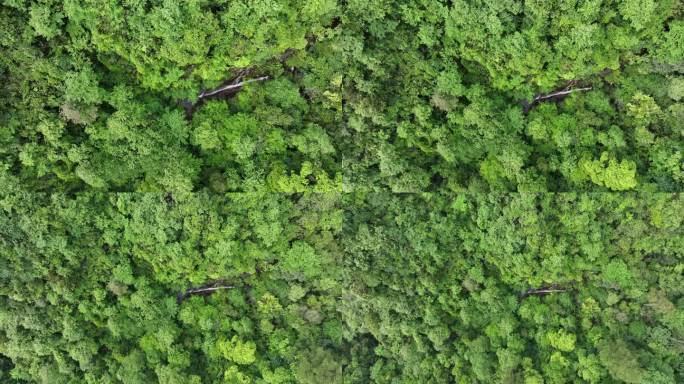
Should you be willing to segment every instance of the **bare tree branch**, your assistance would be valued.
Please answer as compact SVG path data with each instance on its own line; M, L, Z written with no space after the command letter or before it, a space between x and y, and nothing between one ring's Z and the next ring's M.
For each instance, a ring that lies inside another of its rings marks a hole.
M564 292L567 290L563 289L537 289L533 290L529 290L525 293L528 295L535 294L542 294L558 292Z
M206 97L210 97L226 91L231 90L238 89L249 83L262 81L269 80L269 75L260 77L222 86L215 89L208 91L202 91L198 97L198 101Z
M214 291L222 289L232 289L236 287L234 286L219 286L217 287L206 288L196 289L191 289L186 291L186 294L192 294L206 292Z
M577 81L572 79L564 89L546 94L539 94L534 97L531 101L523 100L521 103L523 106L524 113L526 114L535 106L540 103L554 98L566 96L572 93L577 92L588 91L592 89L592 87L575 88L571 89L571 87L577 83Z
M588 91L592 89L592 87L586 87L584 88L569 89L550 93L549 94L539 95L534 98L532 103L537 102L556 97L561 96L567 95L575 92L586 91Z
M226 289L232 289L237 287L233 285L223 285L221 286L207 286L195 288L190 288L185 291L178 294L177 298L177 302L180 303L189 296L197 294L204 295L208 295L216 291Z
M178 103L185 111L187 120L190 120L195 111L203 105L206 99L214 97L223 97L228 98L234 96L245 84L263 81L271 79L268 75L246 80L242 80L255 71L254 67L237 69L237 74L235 74L228 79L220 86L211 90L205 90L200 93L194 103L187 99L179 100ZM286 61L298 51L289 47L281 54L269 61L274 61L279 62L284 66ZM189 75L195 67L191 66L186 69L186 73ZM294 68L290 66L289 71L293 72ZM235 69L232 69L233 73L235 73ZM313 43L310 40L308 44Z
M568 290L567 289L555 286L551 286L553 287L549 287L534 289L530 289L524 292L520 295L520 298L523 299L529 296L534 295L542 296L547 294L554 293L566 292Z

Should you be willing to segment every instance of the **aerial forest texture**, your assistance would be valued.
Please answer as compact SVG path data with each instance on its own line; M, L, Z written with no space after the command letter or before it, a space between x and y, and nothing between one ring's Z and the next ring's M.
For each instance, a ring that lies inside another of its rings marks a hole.
M684 0L0 0L0 384L443 384L684 383L684 145Z

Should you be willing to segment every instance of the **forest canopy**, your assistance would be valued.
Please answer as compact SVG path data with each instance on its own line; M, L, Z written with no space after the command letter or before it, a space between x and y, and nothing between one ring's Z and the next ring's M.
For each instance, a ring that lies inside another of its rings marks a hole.
M0 265L0 383L124 383L201 384L626 383L671 384L684 382L684 137L684 2L675 0L0 0Z

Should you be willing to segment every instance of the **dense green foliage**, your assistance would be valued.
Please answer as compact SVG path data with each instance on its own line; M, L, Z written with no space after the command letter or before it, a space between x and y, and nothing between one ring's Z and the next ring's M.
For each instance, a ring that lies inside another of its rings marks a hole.
M627 383L672 384L684 382L684 41L684 2L673 0L0 0L0 321L0 383L366 384L461 383Z

